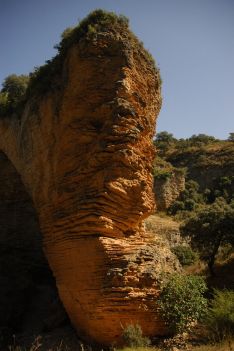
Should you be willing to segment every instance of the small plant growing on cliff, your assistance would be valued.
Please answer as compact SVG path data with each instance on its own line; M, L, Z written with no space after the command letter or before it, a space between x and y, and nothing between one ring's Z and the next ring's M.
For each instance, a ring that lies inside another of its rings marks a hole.
M168 327L171 334L177 334L187 330L192 326L192 324L202 317L206 310L207 306L207 302L203 295L207 289L203 278L196 276L188 276L176 274L169 275L163 285L159 300L159 306L164 320Z
M142 334L142 330L140 326L141 325L135 324L137 325L129 324L123 331L122 336L125 346L130 347L145 347L150 345L150 341L149 338L143 336Z
M194 263L198 260L198 255L192 250L190 246L178 245L172 248L172 252L176 255L179 261L182 266L188 266Z

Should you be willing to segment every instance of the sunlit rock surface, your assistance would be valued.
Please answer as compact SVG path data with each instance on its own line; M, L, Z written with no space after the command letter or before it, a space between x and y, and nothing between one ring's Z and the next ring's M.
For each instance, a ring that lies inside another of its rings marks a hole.
M135 37L126 30L112 30L101 32L91 38L83 38L77 43L71 46L64 60L61 74L56 78L60 85L46 93L32 96L28 101L20 120L16 117L5 118L0 121L0 148L11 161L20 175L27 190L32 199L39 218L45 253L55 277L61 299L75 328L82 337L106 345L120 343L123 329L127 324L139 324L147 336L165 334L165 327L157 311L156 302L159 289L158 279L161 271L174 269L174 258L168 255L166 267L162 258L164 254L152 233L147 233L142 225L143 221L154 209L151 168L154 152L152 140L155 130L155 120L161 106L160 83L159 73L155 69L149 56Z

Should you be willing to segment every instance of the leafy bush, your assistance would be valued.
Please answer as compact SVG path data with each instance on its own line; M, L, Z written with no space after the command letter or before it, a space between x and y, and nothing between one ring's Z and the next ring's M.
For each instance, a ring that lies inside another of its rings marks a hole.
M193 211L195 209L196 205L196 204L195 200L191 199L186 199L184 202L184 206L185 210L189 211Z
M191 326L191 324L201 318L206 310L207 306L207 302L203 295L207 288L203 278L196 276L188 276L176 274L172 274L167 279L162 289L159 300L159 304L162 315L172 334L176 334L188 330Z
M195 181L191 180L187 180L185 184L185 190L181 193L180 198L183 201L189 200L193 200L195 203L199 203L203 201L202 195L199 192L199 184Z
M234 335L234 291L225 290L221 291L215 290L214 294L214 298L209 309L205 320L209 330L211 338L215 340L215 341L219 341L226 338Z
M185 184L185 188L181 193L178 199L172 203L170 207L168 209L168 213L172 215L176 215L178 211L191 211L195 210L198 206L200 204L204 202L204 201L203 197L201 193L199 193L199 187L198 183L192 180L188 180Z
M21 75L17 76L16 74L12 74L5 78L5 79L2 85L3 87L0 93L0 116L4 116L19 112L24 102L27 88L29 81L29 77L25 75Z
M172 251L177 257L182 266L187 266L193 264L198 258L197 254L188 246L178 245L174 247L173 246Z
M154 160L153 169L153 175L155 180L165 180L165 181L173 176L174 169L172 165L161 158L157 156L156 156Z
M158 133L157 134L155 140L156 143L160 142L171 143L175 141L176 141L176 140L173 135L172 133L168 133L167 131L163 131Z
M191 144L192 145L196 145L207 144L217 141L217 140L214 136L210 136L205 134L200 134L196 135L192 135L188 140Z
M176 200L176 201L173 202L168 209L168 214L173 215L174 215L179 211L183 211L185 208L184 202Z
M228 202L230 202L231 201L233 196L234 182L234 176L222 176L224 177L220 177L215 180L213 189L212 190L210 197L211 202L215 201L217 197L222 197Z
M172 171L170 170L158 168L154 168L154 178L157 179L161 179L166 180L170 178L171 178L172 174Z
M125 346L132 347L142 347L149 346L150 344L150 340L146 337L143 336L142 333L141 327L137 324L136 325L130 324L123 330L122 338L124 342Z
M5 78L5 79L2 85L3 86L2 91L2 92L7 94L8 98L8 100L12 103L17 102L23 98L27 88L29 80L29 77L25 75L21 75L17 76L16 74L12 74Z

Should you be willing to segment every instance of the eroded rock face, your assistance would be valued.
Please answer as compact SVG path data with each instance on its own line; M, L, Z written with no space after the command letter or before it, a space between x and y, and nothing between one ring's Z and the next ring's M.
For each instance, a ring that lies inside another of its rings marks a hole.
M155 178L154 181L154 188L156 207L158 211L166 211L175 200L179 197L181 193L185 188L185 175L179 170L177 171L175 167L169 176L171 177L165 178Z
M168 258L167 267L162 263L160 249L153 235L145 232L142 222L154 210L154 197L152 191L151 165L155 154L152 142L155 125L155 119L161 105L159 74L154 69L146 53L135 39L127 33L105 32L97 34L93 39L83 39L69 49L60 78L60 88L51 91L43 96L35 96L27 104L21 120L15 118L3 119L0 123L0 147L16 167L35 205L39 218L42 232L45 252L55 277L61 299L73 324L81 335L102 344L120 343L123 328L128 324L140 324L144 334L149 336L164 334L165 328L155 308L155 302L159 291L158 280L160 271L174 269L174 257Z

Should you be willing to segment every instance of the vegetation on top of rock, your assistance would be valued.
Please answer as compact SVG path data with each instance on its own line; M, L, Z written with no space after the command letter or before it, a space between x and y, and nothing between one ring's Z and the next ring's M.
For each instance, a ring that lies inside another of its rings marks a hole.
M167 179L171 177L175 172L178 173L186 174L186 168L177 168L173 167L173 165L162 158L157 156L156 156L154 161L153 168L153 175L155 179Z
M84 37L88 40L96 36L98 32L105 31L123 30L127 31L129 30L128 23L128 19L122 15L118 16L113 12L109 12L99 9L92 12L75 27L65 29L61 36L61 42L54 47L58 50L58 54L50 60L46 61L46 64L40 67L36 68L34 72L30 76L30 81L27 93L27 95L31 95L35 93L45 94L49 89L55 89L59 87L59 80L55 80L53 79L61 72L64 59L70 47L79 42Z
M25 96L29 81L29 76L12 74L6 77L2 85L2 88L0 94L0 116L4 116L19 112L22 108L24 104L25 100Z
M153 174L154 178L160 179L164 178L162 179L170 178L172 175L174 167L168 162L159 157L156 157L154 161L153 168Z
M58 54L51 59L46 61L46 64L40 67L35 67L34 72L30 73L29 77L12 75L6 78L5 83L9 77L14 77L16 78L15 82L17 86L19 80L25 78L25 83L27 80L27 88L13 101L5 91L4 86L0 93L0 116L12 115L12 112L16 112L19 116L21 113L25 102L31 97L35 95L42 95L50 90L52 91L61 88L61 73L64 60L70 47L84 38L87 41L97 38L98 34L102 32L110 32L115 34L119 32L126 34L128 38L128 40L132 42L134 46L138 46L146 60L151 64L152 68L156 70L160 85L161 81L159 71L155 66L155 62L151 54L144 49L142 42L139 42L135 35L130 31L128 18L123 15L117 15L113 12L108 12L101 9L98 9L92 12L77 25L77 26L65 29L61 36L61 42L54 47L58 50Z
M171 163L174 167L185 167L194 168L214 166L220 166L224 167L228 165L234 166L234 149L232 139L232 132L227 140L220 140L215 138L215 137L203 134L193 135L189 138L183 139L177 139L170 133L164 131L159 133L158 134L154 141L159 156L166 161Z

